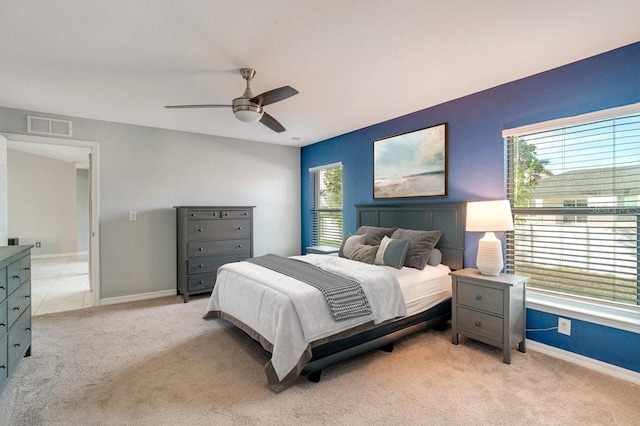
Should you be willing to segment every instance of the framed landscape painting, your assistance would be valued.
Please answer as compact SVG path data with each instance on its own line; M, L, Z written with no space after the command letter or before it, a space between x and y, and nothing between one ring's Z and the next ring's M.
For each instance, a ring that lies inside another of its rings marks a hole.
M437 125L380 139L374 141L374 165L373 169L374 179L373 185L374 199L418 197L442 197L447 196L447 122Z

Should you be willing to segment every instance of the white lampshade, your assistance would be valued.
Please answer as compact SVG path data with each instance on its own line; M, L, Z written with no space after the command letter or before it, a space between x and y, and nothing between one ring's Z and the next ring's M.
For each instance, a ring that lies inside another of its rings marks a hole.
M477 256L476 265L482 274L495 276L499 274L504 265L503 260L501 242L495 235L494 232L514 230L513 220L509 202L508 200L493 200L491 201L468 202L466 216L466 231L471 232L485 232L485 234L479 242Z

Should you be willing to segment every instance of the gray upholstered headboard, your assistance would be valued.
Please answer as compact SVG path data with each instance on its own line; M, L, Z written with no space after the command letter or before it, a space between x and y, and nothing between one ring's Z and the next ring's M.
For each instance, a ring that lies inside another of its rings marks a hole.
M442 230L443 234L436 246L441 250L443 256L442 263L448 265L452 270L463 269L464 255L466 202L446 202L444 203L406 204L386 204L356 205L356 221L358 227L363 225L385 227L395 227L418 230Z

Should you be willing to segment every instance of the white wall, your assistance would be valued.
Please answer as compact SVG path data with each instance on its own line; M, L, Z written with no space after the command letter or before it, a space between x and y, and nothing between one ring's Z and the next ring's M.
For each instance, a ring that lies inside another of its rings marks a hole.
M7 158L8 182L8 226L9 238L19 238L20 244L34 244L41 241L41 248L32 248L32 255L41 255L65 253L75 253L77 249L76 204L76 170L72 163L9 149Z
M270 252L283 255L300 254L300 164L298 148L101 121L18 110L0 107L0 132L26 134L26 115L34 115L73 120L74 138L99 142L100 285L102 299L176 289L176 222L174 205L254 205L254 255ZM128 220L130 210L138 211L138 220L134 222Z

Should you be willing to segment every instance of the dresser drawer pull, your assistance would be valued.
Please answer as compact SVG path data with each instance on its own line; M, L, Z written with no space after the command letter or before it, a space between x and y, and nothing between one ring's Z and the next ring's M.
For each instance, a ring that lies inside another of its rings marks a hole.
M16 343L15 345L14 343L14 347L20 347L20 343Z
M475 298L477 300L481 300L482 298L482 296L480 295L476 295Z
M24 329L27 331L31 331L31 329L32 328L28 327Z
M203 268L205 266L203 264L199 264L199 268Z
M23 297L27 298L30 298L30 295L26 295Z
M199 283L200 284L204 284L204 280L200 280Z
M19 311L20 309L19 305L18 307L14 307L13 309L14 311L17 310Z
M238 248L242 248L243 247L240 243L240 245L238 245Z
M194 217L196 216L195 213L193 213L189 216Z
M22 269L26 270L24 271L30 271L30 267L26 267Z
M242 230L243 228L242 227L238 227L238 230Z
M5 286L0 286L0 289L5 289Z
M229 213L225 213L225 216L229 216Z
M481 325L482 324L478 321L476 321L475 324L477 327L480 327Z
M20 275L15 275L11 278L18 279L20 278Z
M6 323L2 322L1 324L0 322L0 327L2 327L6 326Z
M203 230L204 229L200 228L199 227L198 232L203 232Z
M205 248L201 247L197 250L202 251L204 251L204 249Z
M0 369L6 369L6 366L4 365L0 365Z

